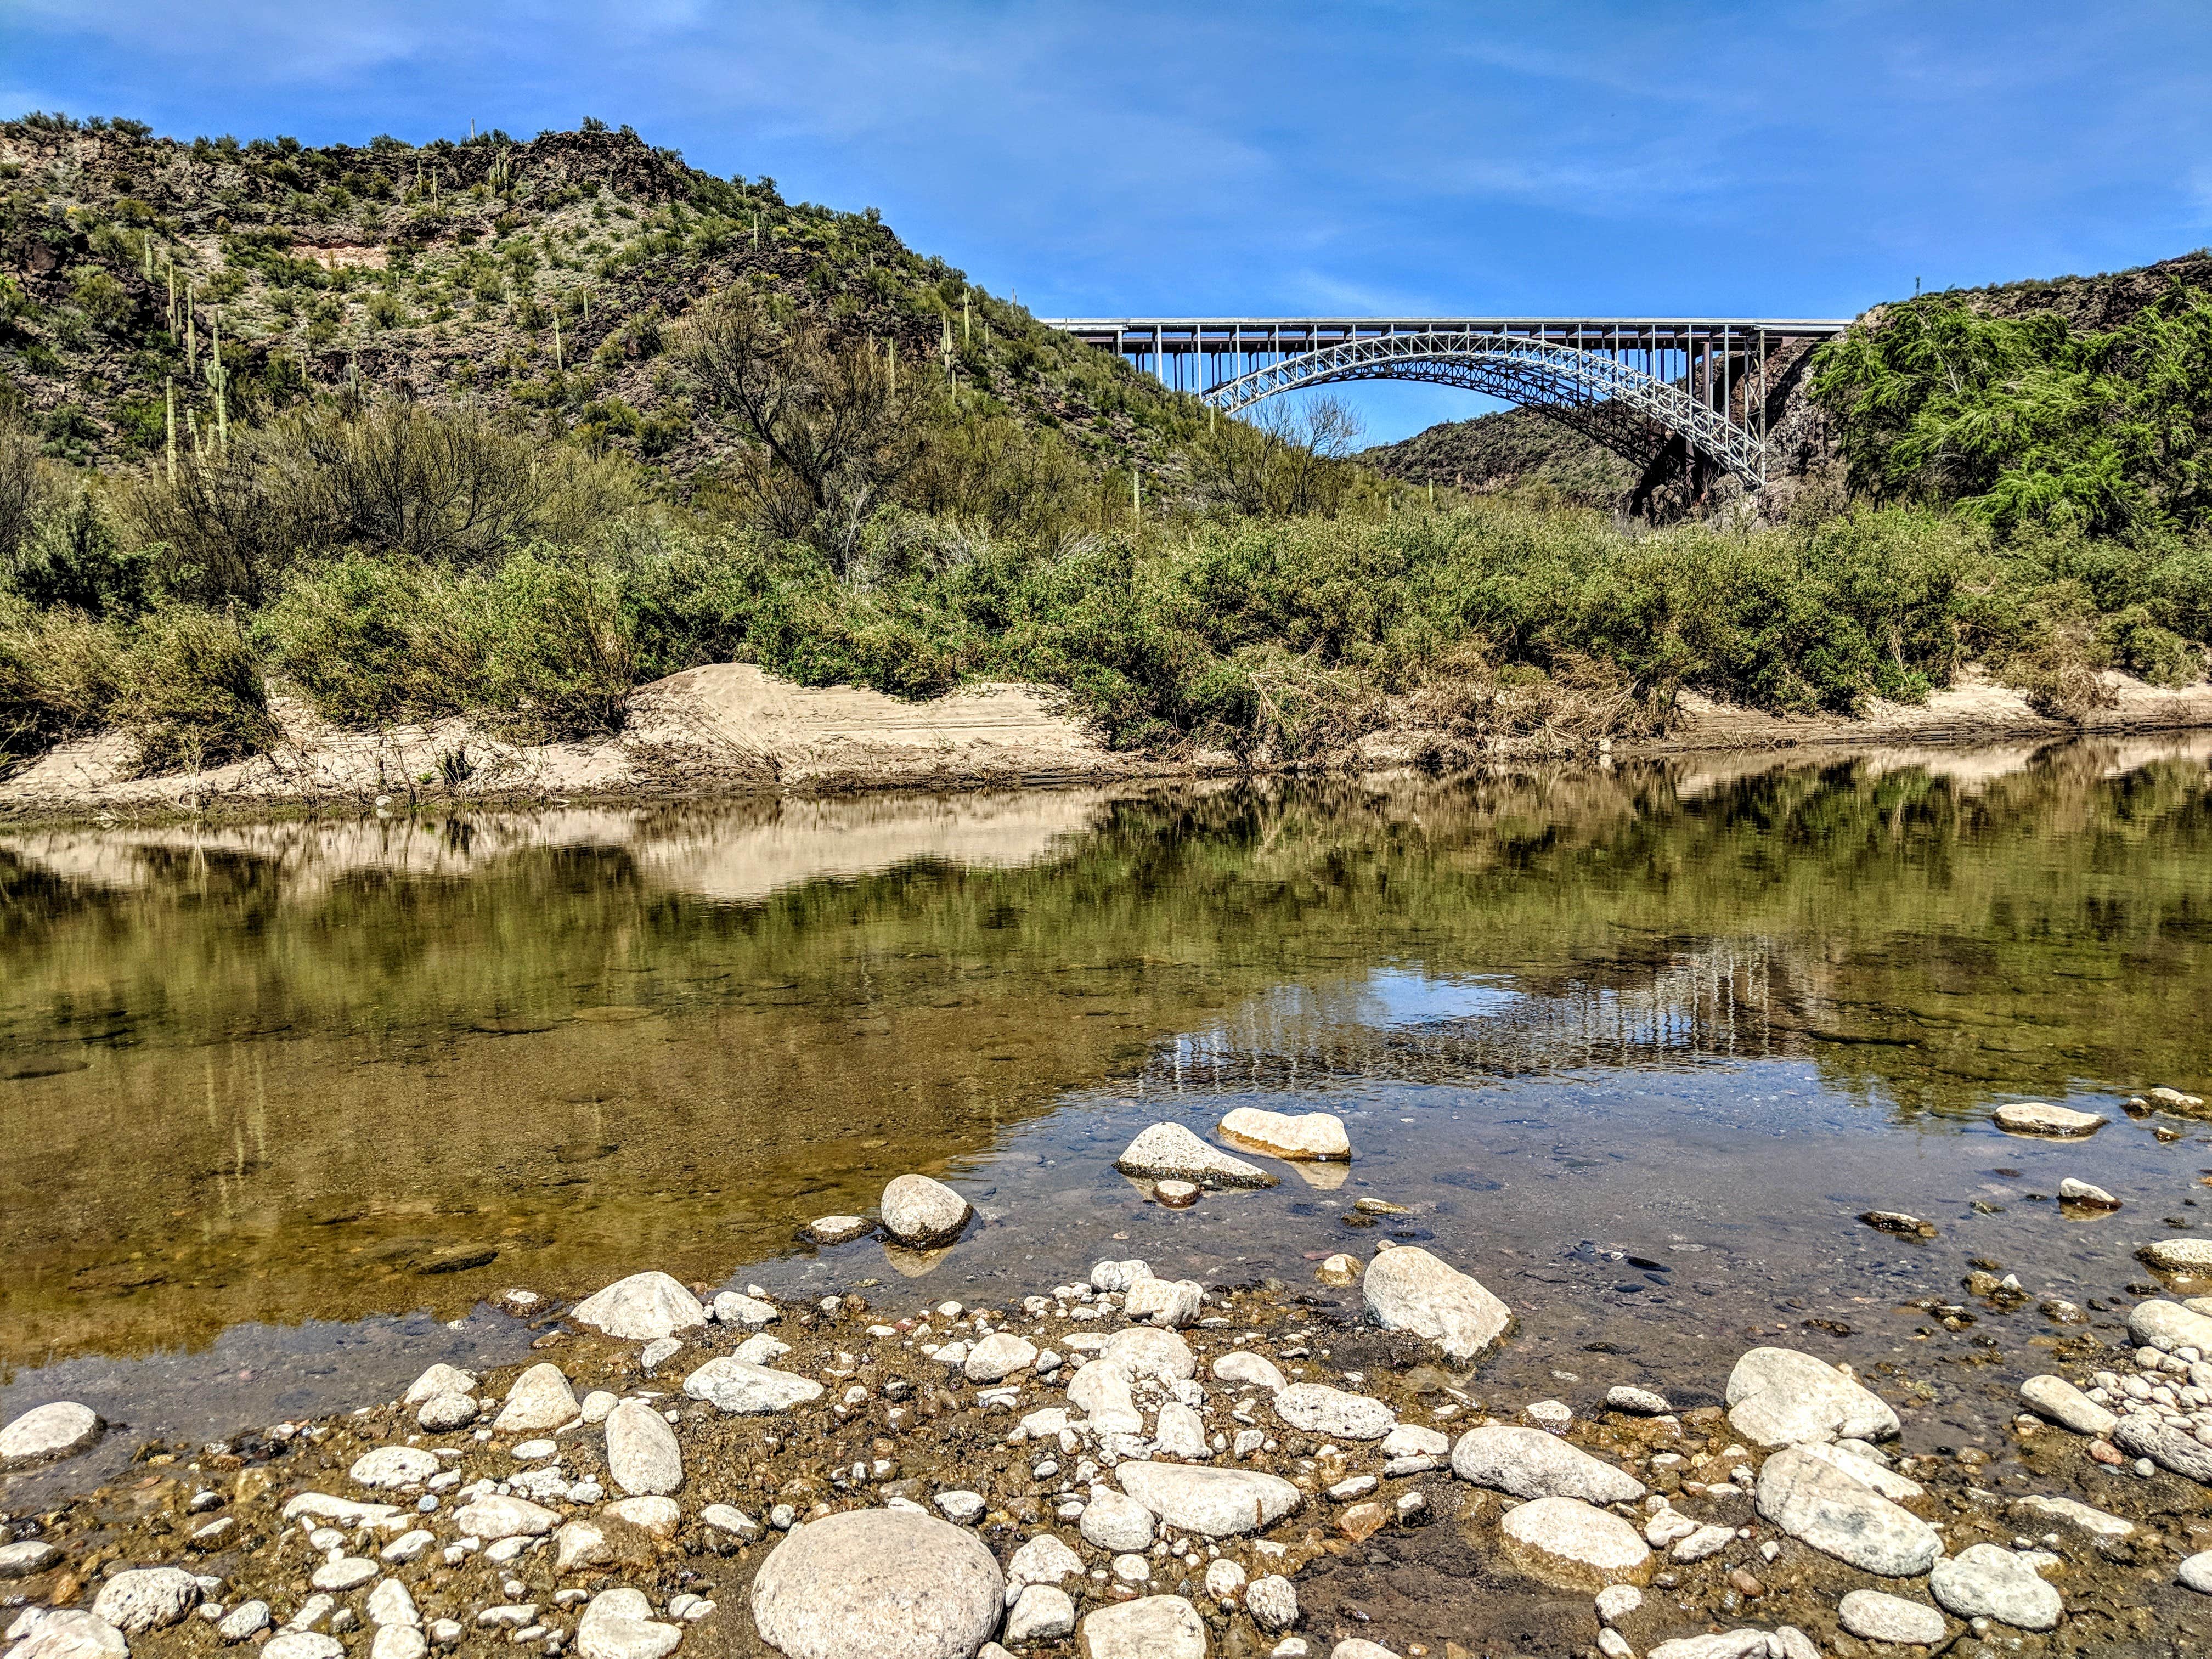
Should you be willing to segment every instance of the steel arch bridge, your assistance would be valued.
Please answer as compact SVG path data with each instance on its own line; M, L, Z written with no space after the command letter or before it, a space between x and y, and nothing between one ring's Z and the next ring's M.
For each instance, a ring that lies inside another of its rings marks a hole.
M1538 410L1643 466L1653 459L1656 434L1668 434L1755 489L1765 482L1771 369L1802 360L1806 347L1844 331L1846 320L1744 319L1657 319L1646 318L1265 319L1126 318L1052 320L1050 325L1110 350L1225 412L1237 412L1285 391L1361 380L1404 380L1455 386Z

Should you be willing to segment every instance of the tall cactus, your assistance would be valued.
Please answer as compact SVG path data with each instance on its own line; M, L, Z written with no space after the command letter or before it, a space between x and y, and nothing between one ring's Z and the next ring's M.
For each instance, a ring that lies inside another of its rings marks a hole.
M227 448L228 430L227 410L227 386L228 374L222 362L220 354L220 311L211 314L211 343L204 376L214 394L216 421L216 441L218 448Z
M165 384L167 471L169 483L173 486L176 481L177 446L176 441L176 413L173 376L167 376Z

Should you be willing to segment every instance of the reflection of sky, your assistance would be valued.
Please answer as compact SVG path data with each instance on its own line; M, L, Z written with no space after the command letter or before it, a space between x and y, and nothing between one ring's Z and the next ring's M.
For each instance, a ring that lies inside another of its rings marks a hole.
M1498 1012L1515 1000L1516 994L1508 981L1501 977L1462 977L1436 980L1417 972L1384 969L1370 975L1363 991L1363 1015L1368 1023L1382 1025L1415 1024Z

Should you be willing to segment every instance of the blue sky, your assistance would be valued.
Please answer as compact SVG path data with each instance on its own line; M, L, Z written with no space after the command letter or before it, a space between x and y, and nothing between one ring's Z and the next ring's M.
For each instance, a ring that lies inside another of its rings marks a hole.
M0 0L0 109L137 116L172 134L292 135L311 143L465 134L471 121L524 135L596 114L719 173L771 174L789 198L878 208L905 239L1044 314L1552 312L1844 316L1911 289L2124 267L2212 243L2212 6L2201 0L2114 0L2098 9L2026 0L1836 0L1836 3L1060 4L708 3L704 0L517 4L502 0ZM1470 395L1432 387L1362 388L1371 436L1387 439L1484 407Z

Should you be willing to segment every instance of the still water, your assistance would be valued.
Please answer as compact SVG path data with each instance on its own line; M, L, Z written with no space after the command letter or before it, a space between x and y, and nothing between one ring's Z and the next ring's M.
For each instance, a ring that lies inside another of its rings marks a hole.
M2127 1094L2162 1083L2203 1091L2212 981L2212 740L2002 750L1687 761L1493 779L900 798L456 818L0 834L0 1417L52 1397L79 1397L129 1428L50 1480L105 1474L147 1435L202 1437L390 1395L430 1359L510 1359L532 1333L489 1304L510 1285L563 1298L644 1267L794 1294L860 1289L882 1307L1021 1296L1121 1255L1216 1284L1275 1279L1350 1317L1358 1296L1312 1284L1320 1255L1417 1239L1484 1279L1522 1322L1480 1384L1558 1391L1656 1381L1693 1404L1755 1336L1924 1377L1931 1434L1973 1438L2054 1331L2034 1304L1950 1332L1908 1302L1957 1290L1970 1257L1997 1260L2039 1298L2117 1293L2136 1243L2191 1218L2204 1126L2121 1112ZM1349 1170L1273 1164L1281 1185L1166 1212L1110 1166L1138 1129L1168 1118L1204 1133L1236 1104L1340 1113L1357 1152ZM887 1178L915 1170L954 1182L983 1218L950 1253L915 1258L871 1241L822 1251L793 1237L812 1216L870 1209ZM1995 1103L2060 1099L2113 1119L2086 1146L2020 1140L1988 1125ZM2045 1198L2072 1173L2130 1200L2118 1218L2074 1221ZM1860 1225L1864 1208L1906 1209L1942 1229L1925 1245ZM1409 1207L1378 1229L1351 1206L1366 1194Z

